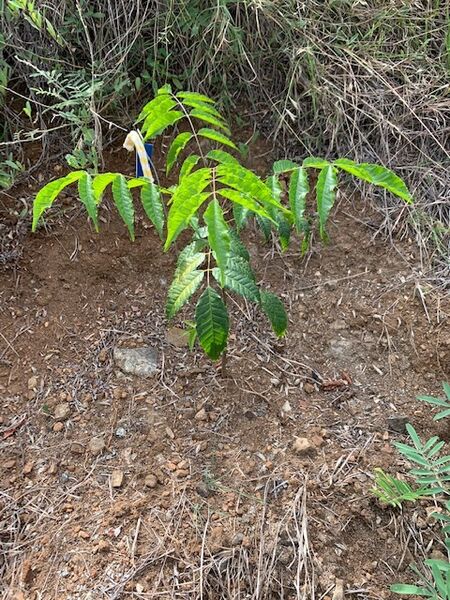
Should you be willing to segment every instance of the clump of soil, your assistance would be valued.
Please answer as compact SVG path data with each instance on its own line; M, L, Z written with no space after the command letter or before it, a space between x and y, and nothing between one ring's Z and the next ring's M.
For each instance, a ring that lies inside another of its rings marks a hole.
M389 418L400 414L411 420L423 436L436 433L448 440L448 430L431 422L428 408L414 399L418 393L440 394L441 381L450 376L449 298L418 294L412 242L393 247L374 235L374 218L363 200L341 198L332 220L328 247L316 242L305 260L294 245L285 255L266 245L252 228L245 234L256 272L268 287L282 296L290 314L289 334L281 342L269 334L269 327L256 308L234 300L227 378L197 350L190 353L180 332L188 312L172 325L164 317L165 295L176 257L163 253L156 233L141 218L136 242L131 245L113 210L102 209L103 233L95 236L73 198L67 195L55 217L35 235L26 234L13 268L3 271L0 286L0 434L2 491L0 498L0 584L4 597L17 599L220 598L339 598L343 589L352 598L390 598L389 583L411 579L407 568L419 546L439 551L433 524L427 520L427 501L398 511L380 507L370 493L374 466L395 473L406 469L391 447L403 434L389 429ZM153 378L126 376L113 362L113 348L150 346L158 352L159 370ZM18 194L29 198L32 191L24 187Z

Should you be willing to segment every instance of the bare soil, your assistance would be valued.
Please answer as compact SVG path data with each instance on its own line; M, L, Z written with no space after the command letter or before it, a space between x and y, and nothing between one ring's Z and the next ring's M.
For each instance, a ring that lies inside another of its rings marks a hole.
M19 219L16 213L30 204L38 182L31 182L1 197L2 248L4 259L0 282L0 588L3 598L18 600L152 598L209 599L343 599L388 599L390 583L412 580L408 567L426 547L428 554L441 552L436 527L427 517L428 501L405 507L403 512L380 506L370 492L375 466L396 474L408 470L391 445L406 436L389 429L388 418L397 415L407 416L423 436L435 433L449 440L448 426L433 424L429 408L414 399L419 393L440 394L442 380L450 378L450 301L420 283L413 242L391 245L376 235L378 218L363 199L341 197L330 226L331 243L325 246L316 241L309 256L302 259L294 243L285 255L265 244L251 227L245 235L258 277L284 298L290 315L289 335L281 342L275 339L257 308L230 299L233 318L226 377L197 350L190 353L179 334L190 311L172 325L164 317L165 295L176 257L163 253L156 232L139 219L137 241L132 245L113 210L104 206L102 234L94 234L74 198L67 195L36 235L28 233L29 218ZM159 351L159 372L152 380L126 376L115 367L111 352L117 346L153 346ZM124 168L122 151L110 155L108 168ZM263 167L266 157L259 157L252 166ZM49 180L57 172L40 175Z

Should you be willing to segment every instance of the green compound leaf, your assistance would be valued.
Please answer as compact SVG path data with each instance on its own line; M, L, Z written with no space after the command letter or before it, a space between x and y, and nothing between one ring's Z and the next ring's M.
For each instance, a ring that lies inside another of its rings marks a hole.
M208 229L208 239L211 247L215 255L217 265L221 274L220 279L220 284L223 288L225 284L225 278L226 268L230 252L230 236L229 229L224 218L223 212L218 201L215 198L208 206L203 217Z
M310 168L323 169L329 165L330 164L327 160L315 157L307 157L309 158L305 158L302 164L303 168Z
M118 174L116 173L106 173L102 174L96 175L93 181L93 188L95 199L97 204L100 204L105 190L108 185L112 183Z
M178 156L192 138L194 136L189 132L183 132L178 135L173 141L170 146L167 154L166 171L166 175L168 175L176 161Z
M86 172L82 171L76 171L47 184L37 193L33 205L33 212L32 231L35 231L39 220L42 215L47 209L51 207L56 198L65 187L78 180Z
M161 196L158 187L153 182L145 181L141 190L141 203L148 218L154 226L160 237L162 240L164 224L164 209L161 200Z
M192 296L196 292L203 280L205 272L194 268L191 270L187 269L178 276L175 277L169 288L166 309L167 318L172 319ZM196 264L196 261L192 261L192 265ZM203 254L203 258L201 262L205 259Z
M276 175L292 171L296 169L298 169L298 165L294 162L290 160L286 159L282 159L284 160L279 160L273 163L273 174Z
M180 170L179 177L179 182L181 182L183 178L189 174L199 161L200 160L200 156L195 154L190 154L185 160Z
M261 301L261 306L263 311L269 319L273 330L278 337L283 337L287 329L288 321L286 311L282 302L275 294L265 291L260 291Z
M412 197L406 185L402 179L390 170L380 165L367 163L357 163L348 159L339 159L334 162L334 165L362 180L370 183L376 186L385 188L390 192L408 203L412 203Z
M227 136L231 134L230 130L224 121L201 109L194 109L190 111L190 117L198 119L210 125L212 125L224 131Z
M87 173L83 173L81 177L78 180L78 190L80 199L86 208L87 211L90 218L94 224L95 229L98 233L99 229L98 214L98 207L95 196L94 192L93 187L92 177Z
M151 114L146 118L142 127L142 131L144 135L144 140L146 141L161 134L168 127L174 124L184 117L184 113L176 110L172 110L166 113L159 114L155 117Z
M316 187L317 209L319 217L319 225L320 235L322 239L326 239L326 224L335 200L335 193L337 182L336 170L333 166L329 165L320 171Z
M207 96L196 92L185 91L181 91L176 94L177 98L194 100L195 101L205 102L211 104L215 104L215 101Z
M219 163L226 164L224 163L233 164L239 164L236 158L227 152L219 149L214 149L207 152L206 158L213 160Z
M128 187L126 178L119 173L116 178L113 180L112 187L113 200L118 210L119 214L124 222L129 232L130 237L133 242L135 240L134 223L134 208L132 195Z
M199 299L196 307L195 316L196 329L199 342L206 354L213 360L217 360L225 349L227 342L229 327L229 320L226 307L220 295L211 287L207 287Z

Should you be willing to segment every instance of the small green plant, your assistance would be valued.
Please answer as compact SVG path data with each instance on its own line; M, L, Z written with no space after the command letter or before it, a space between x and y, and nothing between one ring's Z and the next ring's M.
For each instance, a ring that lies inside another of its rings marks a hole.
M287 160L277 161L265 181L239 162L237 145L231 138L230 128L218 110L214 101L202 94L184 91L173 93L169 86L165 86L143 108L137 119L144 141L153 140L175 126L179 127L168 148L166 159L166 176L170 175L184 152L175 183L169 187L158 185L149 177L129 178L120 173L103 173L93 177L85 170L75 171L44 186L36 196L33 208L33 231L37 227L39 220L65 187L76 182L80 198L97 232L99 228L99 210L104 192L111 184L113 201L133 240L135 236L135 213L132 190L140 187L140 198L144 211L164 243L164 250L169 251L184 231L190 229L191 239L179 254L174 277L168 291L167 317L172 320L195 294L199 295L195 309L195 333L190 333L191 342L196 337L206 354L214 361L226 351L229 328L227 293L234 293L258 305L268 318L276 335L280 337L285 334L288 321L284 306L278 297L258 284L250 264L250 256L239 234L251 218L255 218L266 239L277 238L283 251L289 246L293 233L298 235L304 252L308 247L313 229L317 226L322 239L327 239L326 225L335 200L339 174L343 172L386 189L407 202L411 202L411 197L404 183L397 175L380 165L364 163L358 164L348 159L330 160L308 157L300 164ZM315 212L308 207L311 168L318 170ZM195 144L195 152L189 151L190 144ZM234 156L223 148L233 151Z
M23 165L18 161L14 160L12 153L9 153L6 159L0 162L0 188L6 189L11 187L17 175L24 170Z
M424 443L420 438L412 425L407 423L407 432L412 443L408 444L397 442L394 445L405 458L416 466L408 472L416 485L415 489L406 482L385 473L380 469L375 469L375 486L372 491L383 503L399 508L405 500L414 502L426 496L430 496L442 505L442 512L436 512L431 515L442 524L443 543L449 554L450 550L450 456L442 453L446 443L434 435ZM436 559L428 559L424 561L425 575L414 564L410 567L421 583L420 585L400 584L391 585L391 591L403 595L408 595L429 598L433 600L450 600L450 561ZM417 399L440 406L450 407L447 402L430 396L421 396ZM440 419L450 415L447 409L434 418ZM448 383L443 384L446 395L450 399L450 387Z
M432 418L437 421L450 416L450 384L444 381L443 385L443 389L446 396L447 400L431 396L419 396L418 399L432 405L440 407L445 409L438 413Z

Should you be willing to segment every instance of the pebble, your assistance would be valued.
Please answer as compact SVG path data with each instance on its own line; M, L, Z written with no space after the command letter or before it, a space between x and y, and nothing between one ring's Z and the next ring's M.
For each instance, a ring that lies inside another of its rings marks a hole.
M90 440L89 445L89 450L93 455L97 455L102 453L105 448L105 442L103 438L101 437L95 437Z
M188 332L185 330L178 327L170 327L167 332L166 337L167 342L172 345L179 348L188 347Z
M153 376L158 370L158 354L155 348L143 346L145 347L133 348L125 348L115 347L113 351L113 357L116 364L124 373L134 374L143 377Z
M336 579L335 588L332 598L332 600L344 600L344 584L342 579Z
M213 489L212 491L205 483L201 483L196 486L196 491L201 497L206 498L210 497L213 493Z
M236 546L241 545L244 539L244 534L239 532L235 534L231 540L231 544L232 546Z
M29 378L28 383L28 388L29 390L33 390L37 388L38 382L38 378L37 376L33 376Z
M53 428L52 428L54 432L61 432L64 428L64 424L61 422L56 422L53 426Z
M13 459L6 461L3 465L3 466L5 469L10 469L14 468L16 464L16 460L14 459Z
M144 483L145 486L151 488L155 488L157 485L157 479L155 475L151 474L147 476L146 477Z
M119 488L121 487L123 483L124 475L123 471L116 469L112 471L111 478L111 484L113 488Z
M64 420L68 418L70 414L71 411L70 406L67 402L62 402L55 407L54 416L55 420Z
M84 453L84 447L82 444L78 443L74 442L76 443L72 443L70 447L70 451L74 454L78 454L80 455Z
M115 436L119 438L125 438L126 436L126 431L124 427L118 427L115 432Z
M32 471L34 467L34 463L32 462L28 462L24 465L23 470L23 474L26 475L30 474Z
M406 427L407 423L411 420L406 416L402 415L393 415L389 416L387 420L389 429L398 433L406 433Z
M310 453L313 449L313 446L307 438L301 437L296 437L292 445L293 448L296 453L301 455Z
M291 405L287 399L286 401L282 407L282 411L286 413L292 412L292 408Z
M195 415L195 420L200 421L204 421L208 420L208 416L204 408L201 408Z
M303 387L304 391L308 394L312 394L316 391L314 385L309 382L305 382L304 386Z

